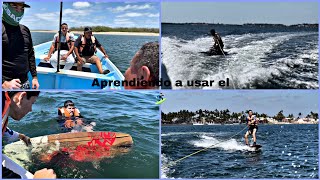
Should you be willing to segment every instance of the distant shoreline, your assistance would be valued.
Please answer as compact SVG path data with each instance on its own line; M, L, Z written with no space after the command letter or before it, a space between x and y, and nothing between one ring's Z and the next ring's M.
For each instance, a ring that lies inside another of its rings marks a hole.
M201 22L189 23L190 22L181 23L163 22L161 22L161 24L174 25L183 25L187 24L192 25L222 25L239 26L276 26L293 27L314 27L312 28L318 27L318 23L310 23L292 24L288 25L282 24L262 23L249 23L237 24L233 24L215 23L205 23Z
M240 126L238 125L246 126L246 124L222 124L206 125L201 125L185 124L165 124L161 123L161 126ZM280 123L276 124L270 123L266 123L264 124L258 124L261 125L288 125L318 125L318 123Z
M155 33L141 32L93 32L93 34L111 35L122 35L139 36L159 36L159 33ZM57 33L57 31L55 30L31 30L31 32L35 32L50 33ZM72 33L77 34L83 34L83 31L71 31Z

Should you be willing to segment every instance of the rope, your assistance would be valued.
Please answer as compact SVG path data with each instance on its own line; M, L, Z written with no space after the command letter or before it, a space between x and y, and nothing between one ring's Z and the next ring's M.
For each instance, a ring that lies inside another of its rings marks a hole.
M208 147L205 148L197 151L193 153L183 157L177 160L172 162L170 166L170 164L166 166L163 167L169 167L176 163L181 161L187 158L199 153L208 149L221 143L223 142L218 142L220 143L217 143ZM246 125L242 130L232 136L227 139L228 140L232 139L234 137L239 134L248 127Z

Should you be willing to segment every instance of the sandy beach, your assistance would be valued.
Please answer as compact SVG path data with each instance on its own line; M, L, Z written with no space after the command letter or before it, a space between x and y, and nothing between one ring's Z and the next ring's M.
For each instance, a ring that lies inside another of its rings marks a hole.
M112 35L123 35L140 36L159 36L159 33L155 33L139 32L93 32L93 34L97 34ZM52 30L31 30L31 32L38 32L51 33L55 33L58 31ZM77 34L83 34L83 32L81 31L71 31L72 33Z

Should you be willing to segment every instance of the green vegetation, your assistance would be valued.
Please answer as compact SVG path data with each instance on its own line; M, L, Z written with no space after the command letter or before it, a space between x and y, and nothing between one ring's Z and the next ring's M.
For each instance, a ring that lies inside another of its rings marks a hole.
M136 27L130 28L125 27L113 28L105 26L92 26L93 32L140 32L155 33L159 33L159 29L157 28L134 28ZM72 27L68 29L71 31L83 31L84 29L84 27L82 26L80 27Z
M223 124L242 123L246 123L246 117L249 111L236 112L232 112L228 109L224 110L220 110L216 109L213 111L199 109L195 112L186 110L181 110L178 112L170 112L166 114L161 111L161 120L162 124L191 124L194 122L208 123ZM279 122L290 122L294 120L302 117L302 113L297 113L297 117L290 113L287 117L283 115L283 110L280 110L276 115L270 116L264 113L252 112L256 117L260 119L260 123L268 123L267 118L271 118ZM308 115L304 116L307 118L311 118L318 119L318 114L311 111Z

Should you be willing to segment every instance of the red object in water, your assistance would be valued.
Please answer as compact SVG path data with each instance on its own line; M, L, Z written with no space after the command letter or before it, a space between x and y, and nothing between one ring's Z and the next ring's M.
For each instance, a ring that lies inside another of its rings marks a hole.
M61 147L59 151L64 153L62 154L68 154L68 156L72 159L76 161L96 161L101 159L101 158L113 156L116 152L112 152L110 151L112 146L116 139L116 133L112 132L101 132L99 136L88 136L92 139L91 140L85 144L76 145L76 147L70 147L70 143L69 142L69 147ZM48 155L42 157L41 160L45 162L48 162L58 154L59 152L56 151Z

